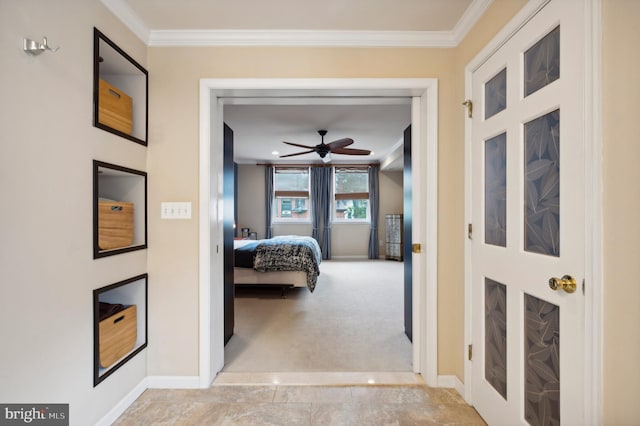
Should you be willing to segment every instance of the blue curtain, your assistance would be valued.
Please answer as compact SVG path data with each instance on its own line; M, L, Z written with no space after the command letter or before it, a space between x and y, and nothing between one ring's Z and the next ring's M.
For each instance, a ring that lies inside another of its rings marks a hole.
M272 219L274 191L274 166L265 166L265 233L265 238L267 239L272 238Z
M312 237L317 240L322 252L322 259L330 259L331 255L330 251L331 247L331 201L332 179L332 171L330 167L311 167L311 191L312 213L312 224L313 226Z
M371 219L368 253L368 259L378 259L379 255L378 232L379 206L379 166L374 165L369 167L368 171L369 189L369 203Z

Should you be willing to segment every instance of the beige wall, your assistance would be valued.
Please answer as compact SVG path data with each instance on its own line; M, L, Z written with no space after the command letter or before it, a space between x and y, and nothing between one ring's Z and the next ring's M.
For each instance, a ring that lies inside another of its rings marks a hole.
M640 65L640 51L637 47L637 42L640 38L640 2L629 0L604 0L603 5L603 84L602 89L604 164L604 282L603 286L604 318L604 425L635 425L640 421L640 405L637 400L640 393L640 331L640 278L640 169L637 165L640 154L640 146L637 128L638 116L637 101L640 97L640 81L637 76Z
M70 403L71 425L93 425L147 376L145 350L95 388L93 384L93 290L146 272L147 254L145 250L93 260L92 160L96 159L146 171L147 150L140 145L93 127L93 26L98 27L140 63L145 64L147 48L104 8L99 0L46 2L35 0L1 0L0 5L0 127L2 131L0 146L0 192L12 207L0 209L0 346L0 400L4 403ZM57 53L47 52L33 58L22 51L23 36L40 40L47 35L50 46L61 46Z
M247 165L238 165L238 228L248 227L257 232L260 239L265 237L264 170L263 166ZM333 223L332 228L332 240L331 249L333 258L348 257L367 257L370 226L366 224L345 224ZM388 213L402 213L403 200L402 193L402 172L396 171L394 172L380 172L380 215L378 227L380 240L384 240L385 225L383 216ZM311 235L313 227L309 224L286 224L278 223L273 226L274 235ZM380 246L380 257L384 256L384 246Z
M198 143L199 121L198 111L199 79L204 78L342 77L439 77L441 115L445 117L458 109L458 102L453 100L454 86L452 68L453 52L449 49L379 49L311 48L195 47L191 48L150 48L148 54L150 73L150 118L151 132L148 161L149 172L154 184L150 188L150 205L149 228L153 236L166 235L174 224L160 221L157 213L159 201L177 197L192 200L197 209L198 170L194 165L198 164ZM152 338L162 337L168 348L180 348L179 353L168 353L160 347L149 348L149 372L153 375L198 375L197 304L197 281L198 259L197 220L192 220L182 234L179 251L167 244L151 244L149 250L149 271L155 277L156 287L155 297L160 305L150 319ZM444 274L459 270L450 259L462 259L462 251L455 253L446 248L440 257L449 263L442 266ZM444 334L462 336L462 329L451 330L445 309L442 324ZM449 124L440 127L440 137L449 144L454 130ZM170 308L187 314L174 319L161 313ZM456 239L457 231L442 229L444 239ZM456 354L444 352L443 359L449 359ZM443 374L456 374L449 367ZM441 206L441 213L447 212L448 206ZM458 373L462 378L462 366L460 362ZM445 294L449 291L447 286L440 290Z
M238 220L237 228L239 229L247 227L257 232L259 239L265 238L265 217L266 213L265 208L265 185L264 181L265 177L264 167L253 165L238 165L237 184L237 188L238 196L237 200Z
M384 242L386 238L386 224L385 215L390 214L404 214L403 206L404 202L403 189L403 171L391 171L387 172L381 171L379 175L380 199L380 208L378 226L378 235L383 244L379 248L379 253L380 257L384 257L386 253Z
M198 86L200 78L347 78L351 77L420 78L437 78L439 82L439 217L438 264L440 277L447 277L447 285L439 285L439 340L438 373L463 378L464 328L463 296L464 280L463 270L464 254L462 235L464 225L463 172L464 157L463 116L460 104L464 88L462 68L468 59L484 45L480 40L488 40L522 5L523 1L503 0L493 2L488 15L471 34L462 49L418 49L239 47L149 47L151 142L149 148L148 167L154 183L150 190L150 207L149 228L154 238L173 233L174 224L159 221L157 212L159 201L176 198L192 200L197 209L198 170L194 165L198 163ZM149 249L149 271L155 277L156 289L154 302L159 305L149 322L152 326L151 337L161 338L168 348L180 348L176 353L159 346L149 349L149 371L151 375L198 375L197 304L197 220L181 224L179 249L169 244L152 244ZM169 308L188 313L175 319L162 314Z

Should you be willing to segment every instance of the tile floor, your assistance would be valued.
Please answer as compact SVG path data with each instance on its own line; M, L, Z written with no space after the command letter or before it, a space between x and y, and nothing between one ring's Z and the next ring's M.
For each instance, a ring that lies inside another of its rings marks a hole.
M359 281L368 291L354 290L354 297L345 298L347 288L331 293L346 273L341 268L353 268L353 263L333 262L326 264L312 298L308 293L290 294L287 299L262 297L255 300L250 297L237 301L237 313L247 304L245 311L258 318L255 336L251 327L243 327L244 316L236 317L236 333L225 350L225 366L209 389L149 389L140 396L114 424L119 426L132 425L342 425L486 425L482 419L472 407L468 406L455 390L428 388L421 376L411 372L412 346L392 341L393 334L381 334L386 324L371 326L374 319L361 314L381 302L388 312L390 299L397 296L397 333L404 341L401 291L386 293L394 285L402 286L402 280L393 278L402 273L401 263L371 262L360 268L359 280L350 280L353 287ZM361 327L354 326L342 341L336 338L335 331L340 327L325 319L334 317L354 325L360 317L366 318ZM319 321L310 316L310 311L321 309L323 305L331 307L331 313L321 312L316 316L325 320ZM311 325L304 325L301 312L306 313ZM308 351L292 351L292 342ZM398 267L396 276L384 268ZM272 304L278 305L269 312L262 312ZM320 339L322 335L331 336L334 340ZM380 284L375 291L370 283L375 282ZM389 281L381 282L381 276L389 277ZM300 344L306 337L311 343ZM371 353L372 347L376 348L375 357ZM327 347L319 346L322 340ZM294 321L287 317L289 311Z
M208 389L171 390L151 389L144 392L114 424L119 426L132 425L379 425L485 425L480 416L453 389L436 389L421 385L353 385L331 386L253 385L214 385Z

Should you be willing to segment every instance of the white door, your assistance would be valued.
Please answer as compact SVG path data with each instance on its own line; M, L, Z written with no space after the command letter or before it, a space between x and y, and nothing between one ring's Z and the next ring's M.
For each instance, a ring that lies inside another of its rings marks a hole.
M475 407L489 424L579 425L584 423L584 297L582 283L585 271L585 204L584 129L585 2L581 0L552 0L480 66L472 75L473 110L471 159L472 169L472 215L473 233L471 245L472 329L473 348L471 398ZM568 276L575 278L575 291L571 292L571 280Z

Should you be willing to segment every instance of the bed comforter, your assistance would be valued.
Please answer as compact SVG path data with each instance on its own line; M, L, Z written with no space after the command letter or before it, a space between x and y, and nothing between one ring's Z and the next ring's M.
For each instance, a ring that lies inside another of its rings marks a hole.
M252 267L258 272L279 271L304 271L307 275L307 285L310 291L314 291L319 273L319 265L321 261L321 253L320 248L316 240L310 237L296 236L280 236L248 243L235 250L235 263L237 267Z

